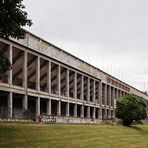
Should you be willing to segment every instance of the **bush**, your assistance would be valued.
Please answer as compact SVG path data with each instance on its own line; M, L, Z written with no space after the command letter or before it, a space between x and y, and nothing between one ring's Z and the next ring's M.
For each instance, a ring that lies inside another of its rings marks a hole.
M137 122L141 120L146 118L147 116L146 109L146 105L144 101L140 98L132 94L128 95L118 100L117 101L116 113L115 111L116 115L116 117L122 120L123 124L124 125L128 126L132 124L134 122L132 121L137 121Z

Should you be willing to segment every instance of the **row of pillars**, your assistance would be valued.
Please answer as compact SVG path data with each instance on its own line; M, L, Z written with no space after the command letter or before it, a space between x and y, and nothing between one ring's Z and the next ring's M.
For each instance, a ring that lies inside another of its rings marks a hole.
M13 94L11 91L8 96L8 106L9 114L9 118L12 118L13 116ZM100 108L92 107L93 108L93 113L92 118L95 119L96 117L96 113L98 118L98 119L102 119L102 108ZM87 113L86 118L90 118L90 109L91 107L89 106L80 105L81 109L80 107L80 117L83 118L84 118L84 107L88 108L87 109ZM37 97L35 98L36 102L36 116L40 115L40 97ZM52 104L51 103L51 99L48 99L47 102L47 106L45 106L43 107L47 107L47 115L51 115L52 114L51 111ZM62 104L61 106L62 101L60 100L58 100L57 103L57 116L61 116L61 110ZM23 100L23 109L28 109L28 96L26 95L24 95ZM66 116L69 117L70 115L70 102L65 102L66 104ZM74 103L76 104L72 104L74 105L74 117L78 117L77 114L77 110L78 112L77 108L78 104ZM97 110L97 114L96 112Z
M110 106L114 106L113 101L114 99L122 96L123 95L117 94L116 95L115 88L112 87L100 81L95 81L97 80L93 79L93 97L92 102L97 103L101 105ZM24 54L24 58L23 73L23 87L27 89L27 53L25 50ZM37 60L36 63L36 90L40 91L40 57L38 56L36 60ZM48 93L51 94L51 63L49 60L48 64L47 73L47 85ZM58 71L57 76L58 80L57 81L58 95L61 95L61 67L62 66L58 65ZM80 94L80 98L83 102L84 98L84 76L85 75L81 74L81 85ZM69 69L67 69L66 78L66 95L69 99ZM77 72L75 72L74 79L74 98L77 99ZM90 77L87 77L87 97L86 101L90 102ZM8 82L11 86L12 84L12 70L10 70L8 80ZM10 45L9 55L9 59L12 64L12 46ZM96 83L94 82L98 82L98 90L97 102L96 99ZM102 91L102 85L104 85L104 89ZM119 92L121 92L120 90ZM118 91L117 92L118 94Z
M104 88L102 85L102 103L103 105L111 107L111 106L114 107L114 100L119 98L125 96L127 93L123 91L110 86L111 85L108 85L104 83L103 82Z
M117 90L117 92L115 92L115 88L112 87L106 84L101 82L102 81L97 81L99 85L98 95L98 99L97 102L96 102L95 97L96 99L96 88L95 84L96 80L94 78L93 81L93 102L94 102L98 104L107 106L111 107L112 105L114 108L114 99L120 97L122 92ZM24 54L24 58L23 73L23 87L27 89L27 53L25 50ZM36 60L37 60L36 69L36 90L40 91L40 57L38 56ZM47 85L49 94L51 94L51 63L49 60L48 64L47 77ZM58 70L57 77L58 79L57 83L58 91L58 95L61 95L61 67L62 66L58 65ZM67 69L66 80L66 92L68 99L69 97L69 69ZM82 75L81 80L81 97L80 97L83 102L84 98L84 75ZM77 72L75 72L74 81L74 98L77 98ZM90 77L87 77L87 101L90 102ZM8 83L11 85L12 85L12 70L9 71ZM12 64L12 45L10 45L9 55L9 59ZM40 98L38 98L37 101L37 114L41 113L40 112L39 105L40 104L39 102ZM26 101L28 99L23 99L25 100L24 103L25 108L27 108ZM11 98L9 102L9 106L11 109ZM12 94L11 91L9 97L12 98ZM103 90L102 87L104 84L105 88ZM60 114L60 110L59 108L59 112ZM27 96L24 97L27 98ZM60 109L60 104L59 107ZM89 111L89 106L88 109ZM49 111L50 113L50 110Z

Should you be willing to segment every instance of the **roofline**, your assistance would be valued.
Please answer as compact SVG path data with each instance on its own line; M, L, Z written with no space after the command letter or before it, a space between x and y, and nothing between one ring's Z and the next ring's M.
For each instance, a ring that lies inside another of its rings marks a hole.
M116 80L117 80L122 83L140 92L141 93L142 93L147 96L148 96L148 93L147 95L142 91L130 85L115 77L102 70L97 67L96 67L93 65L83 60L68 52L57 46L42 38L36 35L29 31L24 29L26 32L27 33L33 36L34 37L35 37L41 40L54 47L61 51L66 53L66 54L70 55L80 61L98 70L106 75L110 76L111 77Z

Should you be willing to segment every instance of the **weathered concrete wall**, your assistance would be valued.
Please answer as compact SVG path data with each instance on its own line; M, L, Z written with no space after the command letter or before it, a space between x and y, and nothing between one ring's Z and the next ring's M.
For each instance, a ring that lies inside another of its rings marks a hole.
M102 120L96 119L92 120L92 119L76 118L72 117L56 117L56 123L65 123L80 124L99 124L103 121Z

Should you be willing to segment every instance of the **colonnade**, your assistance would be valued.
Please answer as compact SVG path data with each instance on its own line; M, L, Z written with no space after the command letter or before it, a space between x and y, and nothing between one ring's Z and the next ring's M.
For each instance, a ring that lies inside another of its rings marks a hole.
M14 90L15 86L16 92L10 91L8 96L8 108L13 108L13 93L17 93L17 88L19 90L21 87L23 92L22 99L22 105L24 109L28 110L28 97L30 98L33 96L35 99L35 111L36 116L40 115L41 111L40 102L41 104L41 98L47 100L45 108L46 108L46 114L50 115L53 114L52 104L56 106L56 113L54 112L57 116L61 116L61 111L66 113L64 115L69 117L71 113L75 117L79 117L83 118L104 119L108 118L113 118L114 116L115 100L120 97L124 96L128 93L123 90L106 83L106 82L94 77L90 75L61 63L57 61L37 53L34 51L28 49L20 48L14 46L10 43L9 47L3 54L8 56L9 59L12 64L12 69L7 74L7 80L1 83L6 83ZM13 115L13 110L11 110L9 115L11 119ZM63 102L67 103L66 104L65 112L63 106ZM73 105L73 114L71 109ZM51 102L55 100L55 104ZM19 65L20 62L23 65Z

